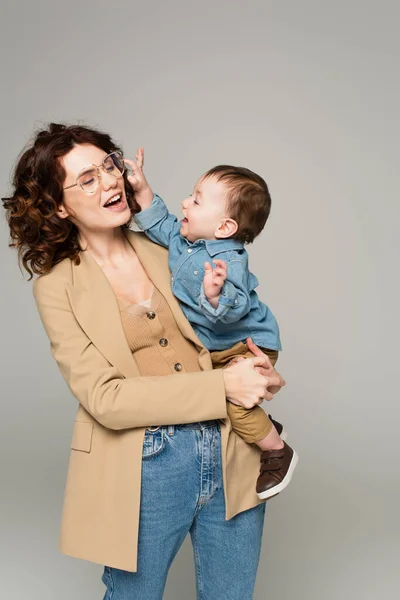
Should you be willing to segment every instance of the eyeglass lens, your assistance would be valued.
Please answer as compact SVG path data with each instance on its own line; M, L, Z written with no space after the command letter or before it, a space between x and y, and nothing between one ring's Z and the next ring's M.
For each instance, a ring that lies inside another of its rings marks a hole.
M103 169L106 173L118 178L124 173L125 167L122 155L115 152L107 156L104 160L102 164ZM84 191L91 192L96 190L99 184L98 170L95 167L86 169L79 177L78 182L80 186Z

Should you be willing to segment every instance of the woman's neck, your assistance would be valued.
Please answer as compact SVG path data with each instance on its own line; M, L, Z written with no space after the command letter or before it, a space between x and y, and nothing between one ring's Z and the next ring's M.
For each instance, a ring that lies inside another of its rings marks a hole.
M99 233L100 232L81 233L80 237L81 247L90 253L100 267L114 266L116 267L125 261L134 252L121 227L117 228Z

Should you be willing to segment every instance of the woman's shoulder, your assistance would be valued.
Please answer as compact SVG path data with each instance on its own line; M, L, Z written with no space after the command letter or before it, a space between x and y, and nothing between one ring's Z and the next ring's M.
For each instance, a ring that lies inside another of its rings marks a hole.
M36 297L37 292L44 289L64 287L68 284L72 282L72 260L69 258L65 258L51 268L51 270L44 274L37 277L33 283L33 292Z

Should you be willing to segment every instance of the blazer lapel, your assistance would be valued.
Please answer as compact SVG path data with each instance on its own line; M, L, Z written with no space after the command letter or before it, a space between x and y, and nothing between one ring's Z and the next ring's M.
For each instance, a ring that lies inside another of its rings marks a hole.
M73 284L69 286L68 293L75 316L88 337L108 361L114 366L126 377L138 376L139 372L127 342L121 321L117 299L106 277L100 267L88 252L80 252L81 263L77 266L72 263L73 273Z

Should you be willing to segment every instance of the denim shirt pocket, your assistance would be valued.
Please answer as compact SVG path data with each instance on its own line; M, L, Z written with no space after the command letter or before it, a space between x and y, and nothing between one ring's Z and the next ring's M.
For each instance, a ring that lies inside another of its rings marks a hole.
M196 302L200 294L201 286L203 281L204 275L204 265L198 261L191 259L193 260L186 260L179 270L179 280L184 288Z
M143 445L142 450L142 459L147 459L152 458L160 454L163 450L165 446L166 442L166 434L162 427L160 429L153 431L146 429L144 437Z

